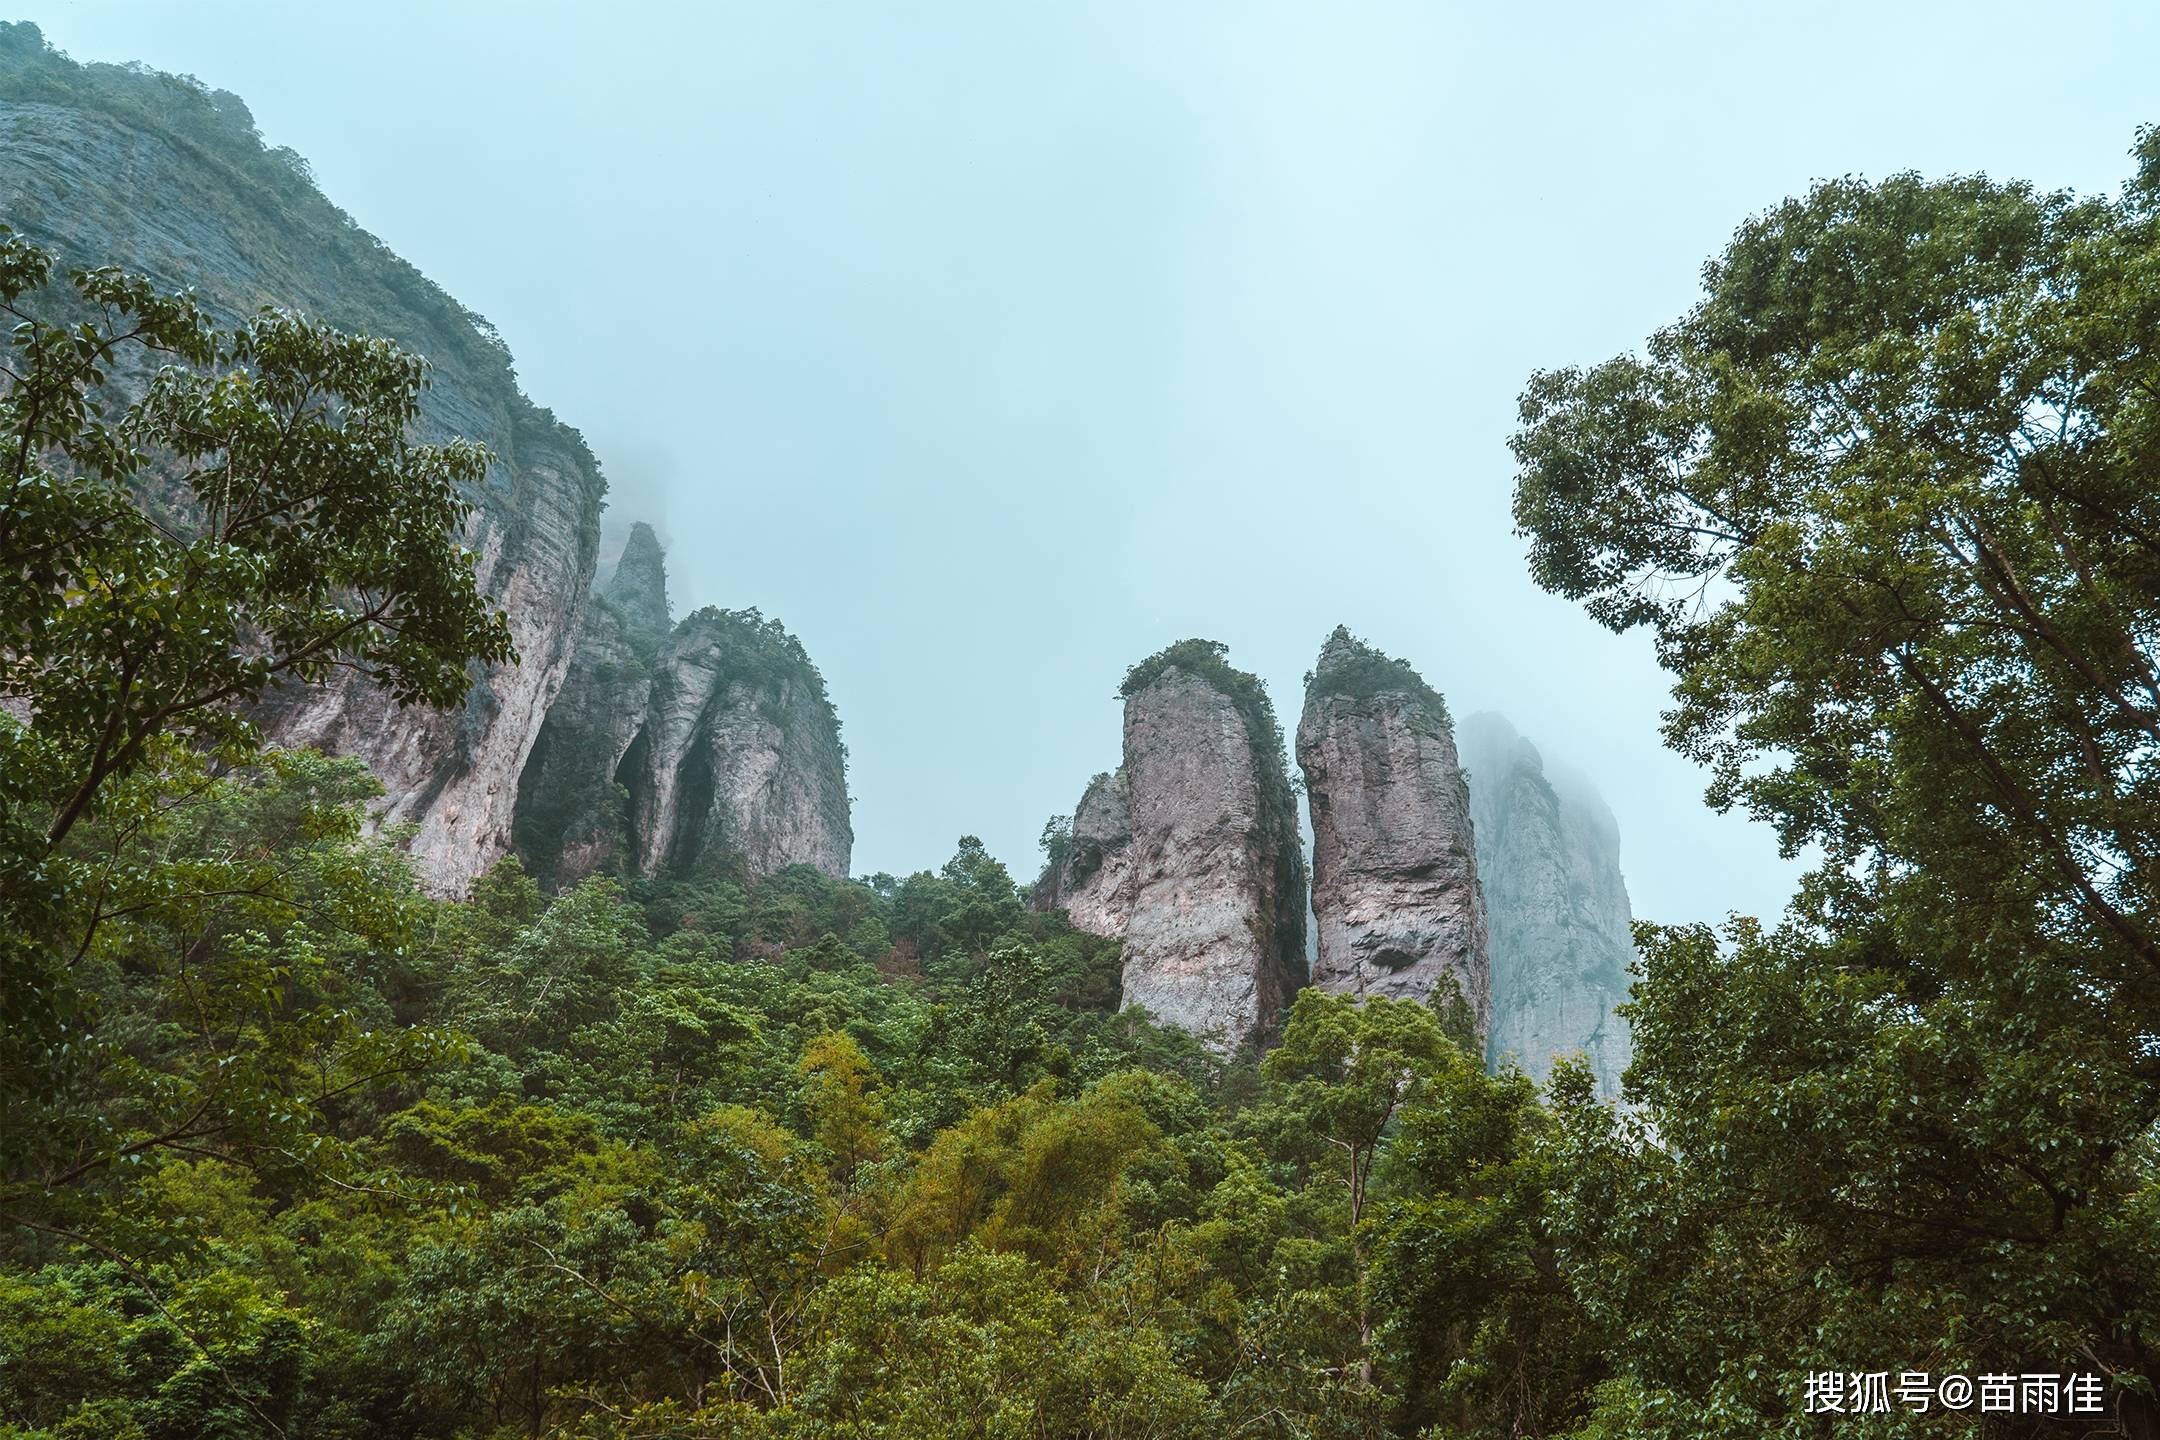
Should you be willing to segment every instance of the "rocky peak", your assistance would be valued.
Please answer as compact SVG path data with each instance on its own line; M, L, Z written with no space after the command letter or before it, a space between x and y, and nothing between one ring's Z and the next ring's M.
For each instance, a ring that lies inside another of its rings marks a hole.
M1307 688L1296 740L1297 759L1306 780L1314 838L1312 903L1318 930L1313 983L1334 991L1428 1001L1450 976L1482 1033L1491 1022L1492 982L1484 899L1480 890L1468 790L1458 760L1446 702L1406 663L1389 657L1338 627L1323 647Z
M357 673L275 694L257 717L274 740L362 758L385 787L383 821L411 828L410 846L423 882L433 891L458 894L508 846L520 773L566 670L594 570L604 481L580 436L519 393L507 351L491 328L353 222L316 190L296 156L266 148L239 98L150 70L75 64L25 25L0 34L0 214L24 237L60 251L65 265L124 265L164 289L191 288L221 324L238 323L265 305L292 307L341 328L396 341L432 363L417 438L434 443L460 436L485 444L497 457L462 540L476 552L479 587L505 612L520 662L480 675L463 705L446 712L401 705Z
M620 612L625 622L633 628L663 634L672 627L664 552L653 529L642 520L632 525L623 552L599 593Z
M618 767L630 799L628 834L631 865L646 875L715 862L737 865L750 876L767 876L794 864L807 864L839 878L847 874L853 840L839 723L820 675L795 637L757 612L706 608L687 616L660 647L653 668L645 719Z
M1539 751L1498 715L1480 714L1465 721L1462 731L1479 870L1489 911L1493 1006L1487 1049L1494 1062L1511 1056L1542 1081L1557 1056L1580 1052L1590 1061L1602 1095L1613 1096L1632 1053L1631 1036L1613 1007L1627 1000L1634 954L1631 908L1619 862L1618 827L1605 803L1585 781L1564 770L1549 775Z
M1051 902L1061 901L1078 926L1123 937L1123 1002L1144 1006L1160 1020L1195 1032L1225 1054L1273 1025L1304 976L1305 871L1279 727L1258 679L1231 667L1217 642L1194 640L1175 645L1135 667L1125 679L1123 767L1091 784L1045 880Z
M1334 678L1353 671L1369 657L1376 657L1381 661L1408 669L1406 662L1389 661L1384 655L1356 639L1345 625L1339 624L1324 641L1316 661L1314 671L1306 678L1309 691L1315 679L1322 677Z

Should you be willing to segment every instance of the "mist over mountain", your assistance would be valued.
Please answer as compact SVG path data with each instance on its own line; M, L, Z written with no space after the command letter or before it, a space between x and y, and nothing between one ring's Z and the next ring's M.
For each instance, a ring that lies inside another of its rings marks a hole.
M247 84L69 59L28 23L0 34L0 878L0 1430L8 1440L763 1440L1143 1436L1164 1440L1696 1440L1965 1423L2005 1440L2160 1439L2160 895L2159 126L2129 126L2130 170L2089 194L2078 162L1999 179L2004 127L2042 132L2048 164L2144 73L2150 16L2067 15L2078 64L1991 86L2001 27L1895 15L1578 16L1559 43L1509 14L1022 7L971 14L250 6L128 13L154 59L202 43ZM1930 171L1924 121L1987 163ZM1836 173L1764 208L1796 155Z

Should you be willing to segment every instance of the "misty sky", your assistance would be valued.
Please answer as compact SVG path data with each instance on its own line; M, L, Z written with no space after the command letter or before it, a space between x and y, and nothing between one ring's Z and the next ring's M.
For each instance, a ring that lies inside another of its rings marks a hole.
M140 60L241 94L269 142L300 150L331 200L502 330L530 395L584 432L611 477L610 536L647 517L669 543L675 607L756 605L794 629L826 675L850 744L858 872L934 866L970 831L1028 879L1041 824L1119 757L1118 682L1130 662L1190 634L1225 640L1294 727L1304 670L1338 621L1416 665L1461 714L1492 707L1600 786L1617 814L1637 914L1667 921L1776 910L1792 878L1764 827L1704 807L1701 776L1657 741L1666 685L1642 636L1614 637L1529 583L1508 514L1515 395L1533 368L1606 359L1683 313L1702 265L1745 217L1827 175L1980 171L2099 193L2125 177L2135 125L2160 118L2160 6L1901 5L1489 6L1228 3L835 5L155 4L53 3L25 14L78 60Z

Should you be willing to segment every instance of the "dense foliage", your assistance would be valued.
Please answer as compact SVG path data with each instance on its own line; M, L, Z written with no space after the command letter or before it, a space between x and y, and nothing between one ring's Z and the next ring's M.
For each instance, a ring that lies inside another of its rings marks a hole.
M220 333L188 296L158 296L146 282L112 269L74 272L68 287L53 285L53 256L0 229L0 306L14 321L0 366L0 658L0 1018L10 1041L0 1063L0 1103L45 1093L93 1060L74 975L101 941L116 942L209 894L256 894L275 886L211 854L175 856L176 799L206 787L218 769L252 759L259 739L245 712L277 685L319 682L341 668L360 669L401 701L450 704L467 692L469 663L512 659L507 625L477 591L472 554L451 539L463 511L458 494L486 469L487 453L463 442L433 448L407 439L426 375L424 363L384 342L348 336L275 310ZM0 1139L0 1165L21 1159L35 1129L12 1123Z
M1546 1191L1531 1153L1549 1123L1522 1079L1493 1077L1425 1008L1305 994L1265 1068L1226 1073L1189 1038L1116 1010L1116 946L1024 909L1009 875L969 839L939 872L845 883L799 868L750 888L717 876L626 890L602 878L550 900L509 860L460 904L418 899L393 850L358 833L367 780L351 763L280 754L187 802L190 851L249 851L296 879L284 907L210 908L98 952L87 977L120 1050L111 1066L35 1112L40 1157L3 1190L0 1412L26 1435L1204 1435L1371 1435L1445 1416L1498 1436L1518 1412L1563 1418L1578 1399L1579 1362L1523 1392L1516 1356L1572 1338L1581 1312L1535 1263ZM248 1114L206 1104L236 1070L264 1103ZM375 1050L337 1049L338 1022L377 1037ZM73 1161L87 1128L114 1163Z
M1355 700L1386 694L1408 695L1422 702L1429 716L1442 726L1452 725L1445 699L1406 661L1391 657L1339 626L1327 643L1321 664L1304 677L1307 695L1338 695Z
M1647 627L1676 682L1668 738L1711 768L1713 802L1743 805L1818 858L1784 924L1646 930L1631 1088L1654 1122L1581 1137L1581 1173L1620 1176L1570 1193L1578 1221L1612 1237L1590 1285L1636 1387L1615 1402L1633 1434L1793 1434L1788 1369L2006 1370L2094 1367L2110 1376L2123 1433L2160 1435L2160 472L2160 132L2145 131L2121 197L2094 201L1981 179L1833 181L1754 220L1707 270L1705 299L1636 357L1536 376L1523 399L1518 508L1538 578L1616 628Z
M0 303L21 307L0 405L17 457L0 522L9 572L0 766L6 786L7 1122L0 1180L0 1432L10 1436L1009 1435L1367 1435L1444 1416L1494 1435L1582 1408L1580 1385L1521 1387L1512 1360L1577 1308L1529 1258L1545 1240L1533 1149L1550 1127L1522 1080L1487 1077L1462 1034L1426 1008L1303 996L1267 1064L1226 1070L1190 1038L1118 1009L1117 946L1027 909L1008 872L970 838L939 872L844 883L801 868L748 885L724 868L624 886L603 877L551 898L511 860L457 903L423 898L395 841L366 824L375 787L356 762L266 747L244 713L271 683L353 664L411 704L461 700L470 664L507 658L501 619L481 606L457 532L479 451L409 441L423 369L399 350L272 313L222 335L191 305L114 271L77 274L82 324L47 321L50 257L10 238L0 245ZM823 691L792 638L753 611L692 616L786 679ZM1461 1284L1422 1268L1447 1256Z

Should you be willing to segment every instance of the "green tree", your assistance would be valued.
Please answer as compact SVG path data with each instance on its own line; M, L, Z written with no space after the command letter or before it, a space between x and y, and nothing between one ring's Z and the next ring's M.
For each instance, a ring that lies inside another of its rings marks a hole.
M1433 1012L1417 1002L1377 997L1361 1004L1356 997L1311 989L1298 992L1279 1047L1261 1062L1273 1103L1297 1139L1314 1150L1313 1167L1343 1189L1343 1229L1354 1267L1353 1296L1360 1380L1372 1382L1374 1322L1370 1292L1369 1211L1375 1165L1399 1115L1423 1095L1435 1076L1444 1071L1457 1051Z
M1551 1210L1553 1195L1564 1189L1563 1155L1533 1084L1517 1070L1488 1075L1473 1050L1458 1049L1403 1114L1385 1162L1385 1193L1376 1214L1373 1270L1383 1374L1400 1430L1502 1439L1563 1434L1585 1417L1591 1390L1604 1373L1605 1344L1557 1263ZM1578 1061L1562 1061L1559 1084L1564 1089L1588 1074Z
M259 736L243 712L277 684L321 682L341 666L363 669L400 702L448 705L466 694L469 663L511 659L508 626L476 588L473 554L456 543L464 489L480 480L489 458L475 445L421 446L409 440L426 366L388 343L342 334L272 310L219 333L188 296L158 296L147 282L111 268L74 272L69 291L51 285L52 255L0 231L0 308L15 319L0 367L0 618L0 1023L8 1034L0 1091L9 1108L51 1091L80 1048L82 1025L67 978L111 913L141 902L142 852L129 844L173 790L198 784L204 756L230 766L254 759ZM83 826L103 809L106 826L89 844Z
M1798 1433L1793 1368L2101 1368L2124 1434L2160 1435L2160 1163L2153 1129L2160 1102L2160 441L2160 132L2146 130L2120 197L2093 201L1980 178L1830 182L1749 222L1705 272L1705 298L1636 357L1535 376L1523 397L1516 510L1538 579L1615 628L1647 627L1675 681L1668 741L1712 769L1711 798L1773 823L1787 852L1819 855L1783 925L1645 931L1634 1086L1659 1139L1580 1114L1582 1257L1595 1289L1628 1297L1613 1316L1649 1402L1636 1416L1646 1431L1656 1414L1728 1414L1734 1433Z
M999 1440L1048 1435L1098 1436L1158 1440L1208 1433L1206 1389L1181 1371L1163 1336L1150 1326L1092 1312L1061 1295L1025 1258L968 1247L925 1280L874 1269L855 1270L829 1287L812 1318L819 1338L804 1359L797 1406L784 1433L868 1440L930 1440L947 1435Z
M802 1079L802 1103L810 1122L811 1136L829 1154L836 1180L843 1184L850 1182L860 1166L878 1158L887 1142L884 1105L878 1093L880 1077L854 1040L843 1032L825 1032L807 1046L797 1067Z
M11 1108L5 1129L10 1166L0 1173L0 1218L38 1236L73 1235L129 1191L141 1169L170 1156L209 1157L289 1188L327 1176L354 1183L369 1164L354 1146L380 1119L375 1094L452 1056L459 1042L439 1026L399 1024L380 998L396 955L414 943L424 905L401 858L364 833L366 800L380 792L356 761L328 761L312 752L272 752L257 770L205 783L198 792L141 820L134 841L163 859L147 865L128 906L115 908L75 969L73 982L102 1023L74 1039L65 1082ZM170 1238L151 1227L108 1221L102 1254L155 1252Z

